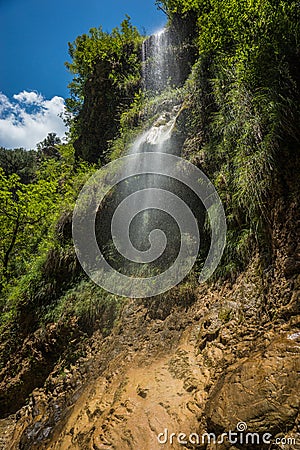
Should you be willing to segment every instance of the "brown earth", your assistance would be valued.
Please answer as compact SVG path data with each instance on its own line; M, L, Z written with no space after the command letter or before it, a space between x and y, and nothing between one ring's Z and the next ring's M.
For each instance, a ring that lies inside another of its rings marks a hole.
M297 434L299 421L300 357L300 316L298 312L300 281L299 275L277 277L281 267L275 268L272 276L261 271L256 259L246 272L239 277L232 286L229 282L219 286L197 288L196 302L188 308L174 305L171 310L161 301L160 305L152 301L128 301L111 335L104 339L98 331L85 342L85 354L67 369L66 362L57 364L41 388L33 390L28 403L16 413L0 421L1 443L3 449L114 449L155 450L161 448L215 448L213 443L196 446L179 444L176 439L181 432L188 436L192 433L214 432L218 435L227 430L234 430L238 422L246 422L249 431L294 437L299 443L290 447L271 446L262 448L300 448L300 440ZM271 318L265 307L266 293L264 287L266 279L278 298L286 297L286 304ZM156 437L166 429L169 434L168 444L161 445ZM170 433L176 433L176 437L170 445ZM216 448L231 448L226 443ZM235 448L253 448L245 445Z

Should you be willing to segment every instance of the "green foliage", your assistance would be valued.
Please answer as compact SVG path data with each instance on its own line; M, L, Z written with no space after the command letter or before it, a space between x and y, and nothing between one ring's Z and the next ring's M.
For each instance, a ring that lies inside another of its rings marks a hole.
M249 259L256 243L265 244L265 231L268 227L270 213L269 204L277 171L280 167L280 152L285 141L288 145L299 140L299 131L296 124L299 120L299 66L298 62L299 22L299 6L297 2L262 0L257 1L247 0L240 1L204 0L194 1L176 0L167 0L162 3L172 17L192 11L198 16L198 50L200 55L186 86L186 98L187 118L185 122L189 135L184 154L194 161L200 161L202 167L215 184L225 206L228 224L227 246L219 274L233 274L242 269Z
M203 8L209 2L206 0L156 0L156 4L161 8L171 15L178 14L184 15L188 12L193 11L193 12L198 11L200 7Z
M67 67L74 75L73 81L69 86L72 98L66 100L69 112L73 114L73 118L70 122L71 128L70 134L76 150L75 157L81 159L92 163L107 162L107 153L110 141L115 138L118 132L118 124L121 113L129 106L140 86L141 66L141 48L142 38L135 27L131 25L129 16L122 23L120 28L114 28L110 34L103 31L101 27L91 29L89 33L78 37L73 44L69 44L69 52L72 59L72 63L66 63Z
M0 326L4 329L8 324L18 320L29 313L31 326L37 325L44 317L46 313L55 308L58 300L71 285L77 281L80 276L80 271L73 245L66 244L61 245L53 239L48 240L44 237L39 246L39 250L30 260L27 265L26 270L22 276L19 275L18 279L6 286L2 293L1 303Z
M37 180L45 180L56 183L60 201L61 209L72 209L74 205L79 192L84 183L92 174L96 170L96 166L82 161L75 162L74 151L72 144L66 144L59 146L59 158L48 158L42 161L37 172Z
M38 156L39 161L43 161L46 159L51 158L60 159L59 146L61 143L61 139L55 134L57 133L48 133L47 137L41 142L37 144Z
M9 176L13 174L17 174L19 176L22 183L29 183L34 180L35 174L37 167L37 152L33 150L26 150L22 148L12 149L6 149L0 146L0 166L3 170L6 176Z
M224 52L234 54L239 54L240 60L259 59L266 66L266 62L261 57L263 53L270 61L272 55L278 55L286 48L297 43L299 34L299 26L296 19L299 12L298 3L293 1L261 0L244 0L240 1L234 0L229 1L221 0L191 2L198 4L199 16L198 20L199 30L199 44L200 52Z
M43 320L46 322L51 322L61 320L67 321L69 318L76 317L82 329L85 329L89 334L96 327L100 327L105 335L109 332L118 316L118 313L122 304L122 300L118 297L108 293L90 281L83 280L75 288L71 289L63 296L60 299L54 308L50 305L47 312L45 312Z
M59 158L48 158L40 161L39 166L35 173L35 179L29 184L22 183L18 174L6 175L0 167L0 229L1 234L0 249L0 277L2 288L8 283L13 283L14 279L21 276L26 270L30 270L32 261L41 253L42 249L49 248L54 245L56 239L56 224L65 213L72 211L79 192L84 183L94 171L94 167L82 162L75 164L74 155L74 150L71 144L59 146Z
M69 86L71 93L71 99L67 99L67 105L70 111L76 114L80 111L84 96L84 87L86 82L94 71L95 65L101 62L109 67L108 77L116 88L126 90L130 89L130 85L135 84L140 68L138 64L138 57L139 47L141 43L141 37L136 27L132 26L128 15L125 20L121 23L121 27L114 28L110 34L103 31L102 27L90 29L89 34L84 34L77 37L74 43L69 43L69 52L72 62L66 62L66 66L75 77Z
M8 277L11 272L22 271L26 260L31 253L35 251L40 238L49 224L50 218L57 200L56 187L55 183L50 181L40 180L36 183L26 184L21 183L18 175L14 174L6 177L2 169L0 169L0 225L1 229L0 258L0 279L2 284Z
M61 144L61 139L55 134L57 133L50 132L44 140L37 144L37 149L40 150L41 150L46 147L54 147L60 144Z

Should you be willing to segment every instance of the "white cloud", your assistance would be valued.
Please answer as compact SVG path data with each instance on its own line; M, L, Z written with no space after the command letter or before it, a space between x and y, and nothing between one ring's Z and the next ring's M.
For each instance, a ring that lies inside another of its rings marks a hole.
M35 104L37 105L42 104L44 99L43 99L42 95L37 93L33 91L31 92L23 91L18 94L13 95L13 98L19 102L22 103L31 104Z
M11 104L10 104L9 100L4 94L0 92L0 114L6 110L6 109L10 107Z
M64 112L65 106L63 98L56 96L49 100L44 99L42 95L35 92L30 92L24 91L13 96L14 100L10 101L8 97L0 92L0 146L8 148L13 148L22 147L28 149L35 148L36 144L44 139L48 133L52 132L56 133L59 137L63 138L67 129L63 121L59 115Z

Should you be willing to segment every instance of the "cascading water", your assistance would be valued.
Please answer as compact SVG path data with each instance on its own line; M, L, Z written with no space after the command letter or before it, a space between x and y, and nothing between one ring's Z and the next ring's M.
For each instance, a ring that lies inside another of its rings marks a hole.
M153 246L149 239L153 230L162 230L168 242L172 242L176 248L176 242L180 241L180 232L170 215L163 210L153 206L154 200L158 200L159 196L158 190L173 190L171 184L171 178L160 173L166 173L166 162L162 155L169 154L179 154L179 149L175 129L180 108L180 104L177 98L173 98L166 101L161 99L159 95L168 85L168 78L169 72L166 55L170 52L168 30L162 30L144 41L142 49L143 84L146 96L154 102L156 112L151 124L142 131L128 148L127 155L134 157L126 161L120 170L125 180L116 187L112 196L108 198L108 205L105 209L105 214L99 216L97 235L98 243L103 250L108 262L122 272L136 275L146 271L156 270L169 265L174 259L173 249L164 251L163 246L163 240L156 239ZM127 223L123 217L119 220L113 220L113 215L121 203L130 197L124 215L130 217L127 234ZM164 255L161 259L157 257L149 260L146 255L151 246L157 250L156 255L163 251ZM151 153L151 172L150 174L144 156ZM133 246L138 251L138 257L134 256ZM135 262L142 262L138 268ZM138 173L132 177L132 173Z
M168 31L163 29L144 41L142 47L142 51L143 85L146 93L157 94L166 89L168 85L170 68L168 62L168 55L170 52L170 40ZM170 145L170 140L178 111L178 106L174 106L171 111L162 111L159 117L154 123L151 128L143 132L135 141L129 150L130 154L139 153L146 151L150 151L158 153L165 152L172 152Z
M142 52L143 74L143 83L146 91L159 92L165 89L170 77L171 73L170 74L171 68L169 62L169 57L171 49L171 43L169 33L166 29L162 29L143 42Z
M156 171L158 174L163 162L161 157L162 153L177 154L177 149L174 140L172 140L172 135L180 105L175 105L168 111L161 111L159 117L154 121L153 125L138 136L129 149L128 153L132 155L147 152L151 152L155 154L155 163ZM169 38L167 30L165 28L144 41L142 51L143 83L146 94L157 94L167 87L169 70L166 54L170 51L169 46ZM148 246L147 235L151 229L150 218L152 214L152 222L155 217L156 223L162 220L161 213L152 211L150 207L153 193L150 188L162 188L166 187L166 181L161 176L152 174L142 176L136 184L139 190L145 190L142 194L144 206L149 209L140 213L138 217L134 220L134 226L132 226L132 234L133 240L137 246L144 248ZM133 202L132 206L133 210L136 206ZM135 162L138 166L139 161ZM147 168L142 167L143 171Z

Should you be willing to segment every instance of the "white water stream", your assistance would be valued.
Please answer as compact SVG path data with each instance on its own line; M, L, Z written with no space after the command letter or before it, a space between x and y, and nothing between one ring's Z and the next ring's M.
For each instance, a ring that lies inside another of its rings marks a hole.
M169 111L163 111L150 128L145 130L138 136L130 147L128 153L130 155L151 152L155 154L154 165L159 173L163 163L162 153L167 153L174 154L176 149L172 149L172 132L174 128L179 108L178 104ZM144 41L142 54L143 58L143 79L145 89L152 92L158 92L167 87L168 80L166 78L168 72L166 66L165 56L168 49L169 41L168 34L165 30L161 30L150 38ZM145 190L141 193L143 206L150 209L140 213L139 218L135 221L134 230L134 239L137 245L146 240L147 243L147 230L150 215L154 213L150 211L153 192L150 188L154 188L163 189L165 184L161 177L154 174L149 174L140 179L137 184L139 190ZM146 168L137 160L136 165L146 172ZM134 201L132 205L133 211L136 207ZM131 172L132 166L128 170Z

